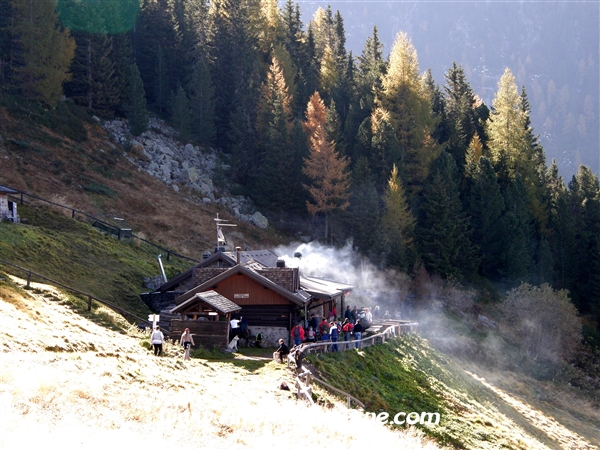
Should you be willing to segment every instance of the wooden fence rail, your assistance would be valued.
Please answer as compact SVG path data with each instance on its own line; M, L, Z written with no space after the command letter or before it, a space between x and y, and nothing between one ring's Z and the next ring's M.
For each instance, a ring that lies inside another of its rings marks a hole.
M19 199L13 196L9 196L12 201L18 202L22 205L29 203L29 205L33 203L25 201L25 196L31 199L33 199L50 204L54 206L68 210L71 214L71 218L75 219L77 215L82 216L91 221L93 226L116 236L120 240L125 237L137 239L166 253L166 259L170 260L171 256L176 257L196 263L201 261L177 253L162 246L140 237L134 234L128 229L123 229L88 214L84 212L34 195L13 189L19 194Z
M26 284L27 288L31 288L31 281L32 275L47 281L54 285L58 286L82 296L87 297L87 312L91 311L93 301L95 301L106 306L125 317L128 317L142 323L152 326L152 323L146 319L140 317L110 302L103 300L59 282L32 271L28 269L0 259L0 264L4 264L20 270L26 273Z
M297 352L301 352L303 357L307 354L322 348L325 352L329 346L338 345L338 351L343 351L357 348L356 343L361 348L383 343L387 339L395 337L400 334L413 332L418 325L416 322L404 321L386 321L379 325L388 327L383 331L359 340L343 341L333 342L327 341L311 344L304 344L292 350L288 356L287 364L289 369L291 361L295 364L298 371L301 366L297 361L296 356ZM316 377L304 367L302 372L296 375L296 381L297 395L299 399L303 399L312 405L312 389L309 384L313 380L347 399L347 407L351 409L351 402L354 402L364 409L365 405L355 397L348 393L343 391Z

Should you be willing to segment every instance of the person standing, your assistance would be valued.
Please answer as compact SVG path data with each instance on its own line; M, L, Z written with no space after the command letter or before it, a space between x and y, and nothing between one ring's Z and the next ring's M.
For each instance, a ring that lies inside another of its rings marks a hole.
M332 352L337 352L338 350L338 346L337 344L339 336L339 331L337 325L333 320L330 324L330 329L329 331L330 339L333 344L331 345L332 349Z
M292 337L294 341L294 345L297 346L301 344L304 340L305 336L305 333L303 328L300 323L298 324L292 328L291 333Z
M159 326L156 326L155 330L152 332L151 337L151 342L153 346L154 350L154 355L157 356L161 356L162 354L162 347L164 339L164 336Z
M360 319L357 319L356 323L354 325L354 339L358 341L360 341L362 337L363 329L363 327L360 322ZM356 342L356 349L360 348L360 342Z
M185 352L184 353L184 360L190 360L190 349L192 345L195 345L193 338L190 332L189 328L186 328L183 333L180 340L180 344L184 347Z
M344 319L350 321L352 320L352 312L349 305L348 307L347 305L346 311L344 313Z
M232 318L230 321L231 332L230 339L230 340L234 338L236 336L238 336L239 328L239 323L240 321L236 318Z
M355 305L351 313L351 320L353 324L355 324L358 318L358 309Z
M344 339L347 343L350 339L354 328L354 326L350 321L349 319L345 319L343 324L342 326L342 330L344 333ZM347 349L349 344L345 344L345 349Z

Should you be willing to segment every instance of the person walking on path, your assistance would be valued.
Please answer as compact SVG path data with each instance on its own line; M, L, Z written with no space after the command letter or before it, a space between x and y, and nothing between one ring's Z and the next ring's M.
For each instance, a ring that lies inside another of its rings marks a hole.
M159 326L156 326L155 330L152 332L151 337L151 342L154 348L154 355L157 356L161 356L162 354L162 347L164 339L164 335L161 331Z
M362 337L363 328L360 322L360 319L357 319L356 323L354 326L354 339L358 341L360 341ZM356 342L356 348L359 349L360 347L360 342Z
M184 347L185 352L184 353L184 360L190 360L190 349L192 345L195 345L193 338L190 332L189 328L186 328L183 333L180 340L180 344Z

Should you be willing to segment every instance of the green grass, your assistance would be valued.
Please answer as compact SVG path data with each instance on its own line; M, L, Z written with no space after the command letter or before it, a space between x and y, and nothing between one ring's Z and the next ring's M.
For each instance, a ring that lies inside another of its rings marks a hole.
M139 244L132 240L119 240L84 223L46 209L23 206L18 209L21 217L27 219L27 224L0 223L0 254L2 259L30 270L91 295L111 302L131 312L144 317L148 310L139 297L139 293L147 291L143 284L144 277L159 275L160 271L156 258L156 250L149 246ZM175 273L188 269L189 264L174 259L164 263L168 272ZM8 266L3 266L4 271L24 278L24 273ZM32 281L44 282L34 277Z
M383 344L356 351L309 355L307 361L313 365L323 379L334 386L355 396L365 404L367 411L376 413L387 412L391 420L398 412L439 413L442 419L439 424L415 424L418 428L442 444L456 448L497 448L506 445L506 435L496 423L504 420L502 414L490 406L494 401L493 395L466 373L451 359L434 350L426 340L417 335L404 335ZM519 448L518 443L514 442L508 446ZM401 427L406 425L390 425Z

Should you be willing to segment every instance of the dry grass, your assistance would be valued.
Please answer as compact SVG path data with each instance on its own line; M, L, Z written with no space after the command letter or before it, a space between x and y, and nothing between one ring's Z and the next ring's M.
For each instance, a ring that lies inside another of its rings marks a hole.
M0 397L4 410L0 423L1 447L12 448L122 448L149 444L161 448L267 448L271 446L286 448L328 447L332 448L369 447L376 443L390 448L431 449L438 447L413 430L402 433L391 430L357 413L352 413L336 403L331 408L309 407L297 401L291 392L278 390L281 381L292 382L289 371L282 365L267 361L259 370L249 371L232 363L198 360L183 363L179 347L167 346L167 357L156 358L139 344L145 337L134 333L124 334L108 330L76 314L61 302L46 299L44 286L36 286L35 294L24 294L20 300L14 298L23 292L4 285L0 295L0 325L4 333L0 367ZM35 321L24 311L35 303L40 314ZM46 351L57 347L63 351Z

